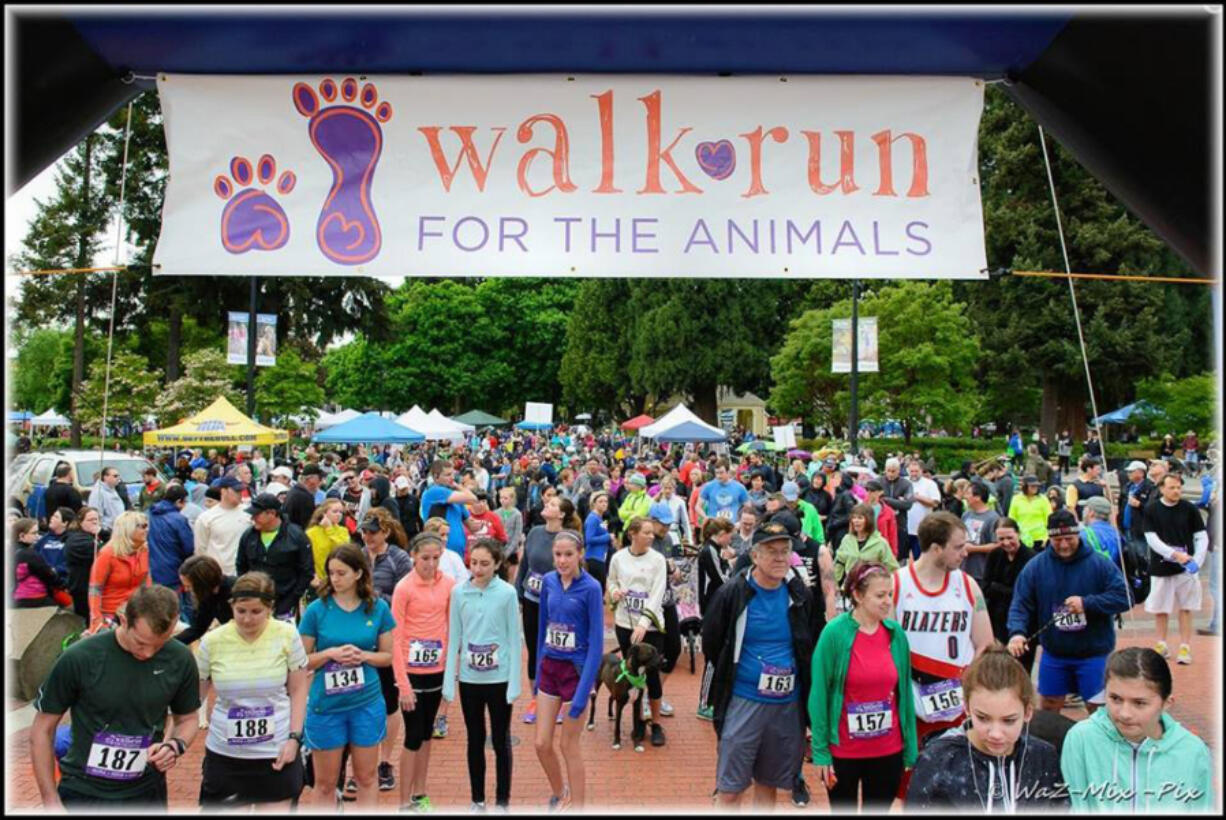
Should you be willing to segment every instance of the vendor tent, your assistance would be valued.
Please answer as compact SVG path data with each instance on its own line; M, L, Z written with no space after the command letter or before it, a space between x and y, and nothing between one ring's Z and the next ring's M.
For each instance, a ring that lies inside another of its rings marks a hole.
M356 410L348 409L344 409L335 414L321 413L320 417L315 421L314 428L318 432L353 420L359 418L362 414Z
M463 434L475 432L475 427L470 424L455 421L444 416L441 412L434 408L426 415L433 421L442 427L450 427Z
M635 431L652 424L656 420L649 416L644 414L635 417L625 422L621 426L621 430L631 431Z
M727 436L723 431L698 422L684 421L653 437L659 442L693 442L714 443L727 441Z
M11 423L26 422L32 420L34 416L28 411L8 411L8 422Z
M522 421L515 425L516 429L532 431L539 431L551 429L553 425L547 422L536 422Z
M454 421L478 427L495 427L507 425L508 421L480 410L474 409L451 419Z
M666 433L681 424L687 422L691 422L706 428L709 432L716 433L722 438L724 434L723 430L702 420L683 404L679 404L654 423L641 428L639 432L640 436L648 438L659 438L660 434Z
M1131 419L1135 421L1143 416L1150 417L1160 414L1158 410L1146 401L1140 400L1095 418L1092 423L1099 424L1125 423Z
M427 440L438 441L462 441L465 434L448 420L443 419L444 423L440 423L415 404L411 409L397 418L396 423L421 433Z
M288 431L263 426L252 420L239 411L223 397L218 398L213 404L177 425L165 429L146 431L143 436L144 447L165 446L223 446L287 444L289 439Z
M31 419L31 427L59 427L71 425L71 420L56 412L54 408L49 408L47 411Z
M377 412L369 412L316 434L311 441L320 443L360 443L383 444L415 443L425 441L425 436L421 433L385 418Z

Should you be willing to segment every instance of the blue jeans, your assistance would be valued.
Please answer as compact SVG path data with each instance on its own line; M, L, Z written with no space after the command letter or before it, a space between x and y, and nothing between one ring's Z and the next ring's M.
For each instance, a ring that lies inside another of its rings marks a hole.
M1207 627L1210 631L1218 631L1221 611L1221 562L1216 551L1211 551L1206 554L1206 562L1209 566L1209 588L1213 601L1213 610L1211 620Z
M192 604L190 593L182 586L177 586L180 606L179 620L190 625L195 614L195 610Z

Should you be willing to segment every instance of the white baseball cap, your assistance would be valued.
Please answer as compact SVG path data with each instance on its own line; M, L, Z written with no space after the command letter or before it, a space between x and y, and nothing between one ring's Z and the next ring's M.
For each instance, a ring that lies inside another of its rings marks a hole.
M292 470L287 466L282 465L273 469L270 474L276 476L283 476L291 480L293 476Z
M1147 465L1143 462L1139 460L1134 460L1127 465L1126 472L1139 471L1145 472L1147 469Z
M406 489L410 487L410 483L406 476L400 476L395 479L394 485L396 489Z
M264 492L275 496L284 493L288 493L290 488L278 482L270 482L265 488Z

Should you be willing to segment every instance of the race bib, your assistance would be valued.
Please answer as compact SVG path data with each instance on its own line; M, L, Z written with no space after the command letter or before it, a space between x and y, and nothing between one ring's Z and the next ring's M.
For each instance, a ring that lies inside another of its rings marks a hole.
M324 668L324 686L326 695L338 695L362 690L364 686L364 678L362 666L345 666L331 660Z
M891 704L889 700L871 702L849 703L847 707L847 726L849 736L854 739L869 739L879 737L888 734L893 727Z
M411 640L408 655L407 663L410 668L426 668L436 666L440 663L442 651L442 641L436 640Z
M1064 605L1053 608L1054 621L1053 624L1058 630L1068 632L1086 630L1087 624L1084 612L1080 613L1076 613L1069 611Z
M793 668L789 666L775 666L764 664L759 678L758 689L760 695L773 698L786 698L792 694L795 684L795 676Z
M532 594L539 597L543 582L543 573L530 572L525 584L527 591Z
M467 662L469 667L475 671L482 672L494 671L498 668L496 649L497 644L485 644L481 645L469 643L467 650Z
M547 625L545 645L555 649L569 651L576 650L577 644L573 624L551 623Z
M625 606L627 613L633 616L642 615L644 611L648 595L646 592L641 592L629 591L623 599L623 605Z
M274 739L274 707L269 705L261 707L232 707L227 711L225 727L226 741L228 745L238 746L264 743Z
M734 520L733 519L733 511L729 508L719 510L716 517L722 519L730 521Z
M152 740L152 735L130 735L101 731L94 736L85 768L85 773L92 776L115 780L135 780L142 776L146 767L148 750Z
M963 712L963 691L959 679L949 679L927 684L912 681L915 699L917 717L929 723L948 721L959 717Z

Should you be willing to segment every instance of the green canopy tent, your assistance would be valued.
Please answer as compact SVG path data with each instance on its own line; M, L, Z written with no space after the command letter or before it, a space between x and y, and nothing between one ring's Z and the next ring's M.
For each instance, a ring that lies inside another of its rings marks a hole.
M453 420L476 427L494 427L505 426L509 424L508 420L475 409L453 418Z

